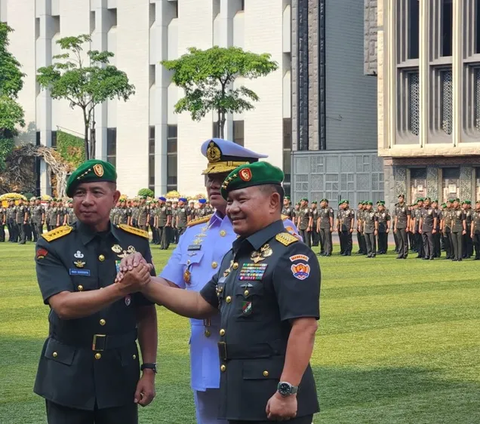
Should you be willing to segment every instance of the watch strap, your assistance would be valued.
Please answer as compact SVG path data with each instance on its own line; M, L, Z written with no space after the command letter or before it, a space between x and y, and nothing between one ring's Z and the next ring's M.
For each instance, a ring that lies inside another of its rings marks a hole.
M145 369L150 369L157 373L156 363L143 363L141 366L141 371L143 371Z

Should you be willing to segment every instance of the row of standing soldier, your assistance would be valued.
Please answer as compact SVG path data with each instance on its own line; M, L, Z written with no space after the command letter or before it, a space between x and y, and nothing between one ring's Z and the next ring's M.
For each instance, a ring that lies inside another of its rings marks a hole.
M471 207L471 202L467 200L461 203L459 199L450 199L439 208L436 200L419 198L413 205L406 205L404 195L399 195L392 215L386 207L384 201L378 201L376 210L371 201L359 202L356 212L351 209L348 200L339 201L339 209L336 215L326 199L322 199L318 208L316 200L309 205L308 199L304 198L293 207L289 198L285 198L283 214L289 216L297 226L304 241L308 246L320 246L319 256L332 256L332 232L338 232L340 243L340 255L350 256L352 251L352 234L356 229L358 248L358 254L365 254L369 259L388 252L388 233L393 232L395 244L395 250L398 254L397 259L406 259L410 250L417 252L417 258L432 260L440 257L443 249L446 253L446 258L456 261L472 257L475 249L475 259L480 260L480 199L476 204L475 211Z

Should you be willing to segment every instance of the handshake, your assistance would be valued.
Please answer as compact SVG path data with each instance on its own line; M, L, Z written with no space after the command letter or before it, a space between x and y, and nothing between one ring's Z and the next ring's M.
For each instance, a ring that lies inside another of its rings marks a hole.
M153 264L147 263L141 254L137 252L126 256L122 260L119 266L117 275L115 279L115 283L120 284L122 291L128 294L143 291L151 281L151 271L154 269Z

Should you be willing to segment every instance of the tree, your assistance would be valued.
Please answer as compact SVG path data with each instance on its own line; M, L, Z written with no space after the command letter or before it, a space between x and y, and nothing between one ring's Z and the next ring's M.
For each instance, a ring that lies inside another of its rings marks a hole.
M23 109L16 101L18 94L23 87L23 79L24 75L21 71L21 65L13 55L8 50L9 41L8 37L13 30L7 24L0 22L0 171L4 171L6 157L12 152L14 145L14 136L17 135L17 126L25 126Z
M198 121L202 119L208 112L213 111L217 113L218 121L217 125L219 136L224 138L224 127L227 113L240 113L254 108L252 101L258 101L259 97L256 93L244 86L233 88L233 84L236 78L241 77L252 79L267 75L278 68L278 64L271 60L271 54L258 54L247 52L237 47L223 48L216 46L207 50L202 50L194 48L190 48L188 53L175 60L161 62L166 69L173 71L172 81L178 86L185 90L185 96L178 101L175 106L175 112L180 113L186 111L190 112L192 119Z
M80 35L59 39L57 42L66 53L54 56L55 63L49 66L38 69L37 80L41 87L50 90L50 94L53 99L65 99L69 101L72 108L79 107L83 112L85 155L87 160L95 157L95 140L93 136L89 143L89 129L93 124L92 133L94 133L94 123L92 119L94 108L109 99L117 99L127 101L130 96L135 94L135 87L129 81L126 73L109 64L109 59L115 55L107 51L88 50L84 56L82 45L91 42L90 35Z
M149 197L153 198L154 197L154 193L151 189L145 188L138 190L138 195L141 196Z

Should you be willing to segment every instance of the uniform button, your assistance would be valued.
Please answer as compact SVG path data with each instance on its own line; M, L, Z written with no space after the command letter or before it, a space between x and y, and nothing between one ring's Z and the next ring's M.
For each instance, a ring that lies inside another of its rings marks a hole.
M96 353L95 355L95 359L99 360L100 358L101 360L102 355L100 353Z
M77 287L78 291L83 291L84 289L83 285L78 285Z
M263 375L264 377L268 377L269 375L269 373L266 369L264 372L263 370Z
M232 299L231 296L227 296L226 298L226 302L229 303L230 303Z
M135 360L137 356L134 354L132 355L134 356L132 356L134 360Z
M235 262L233 265L233 269L235 270L238 269L238 265L239 267L238 263Z
M211 336L211 332L209 330L205 330L204 333L205 337L207 337L207 338Z
M103 326L106 324L106 320L104 319L100 319L99 323L102 327Z
M221 365L220 370L223 372L227 371L226 370L226 365Z
M249 295L249 291L247 290L244 291L244 296L248 296Z
M215 262L212 262L212 265L211 265L213 269L216 269L218 265L217 262L213 261Z
M225 237L226 235L226 231L225 230L221 230L220 233L221 237Z
M52 355L55 359L58 355L58 354L55 350L52 354Z
M224 336L226 332L224 331L226 330L222 329L219 331L220 336Z
M99 255L98 260L99 258L99 261L103 262L105 260L105 256L103 255Z

